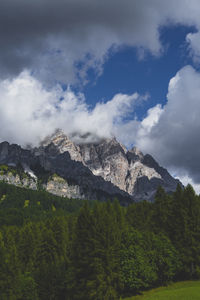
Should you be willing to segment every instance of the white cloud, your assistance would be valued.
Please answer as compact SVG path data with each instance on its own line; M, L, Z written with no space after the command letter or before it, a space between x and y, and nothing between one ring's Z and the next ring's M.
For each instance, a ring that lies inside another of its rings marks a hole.
M150 110L149 111L147 116L138 126L137 134L135 134L135 142L140 149L147 153L151 154L164 166L171 170L176 170L177 176L183 177L183 174L187 174L188 178L191 177L194 183L200 183L200 167L199 163L200 157L200 141L199 137L200 127L200 119L199 115L200 109L200 74L190 66L186 66L179 71L174 78L170 80L167 98L167 102L163 109L158 105Z
M57 128L62 128L68 134L78 133L79 135L83 135L89 132L94 136L99 138L104 137L110 137L116 129L123 123L123 119L132 111L134 106L140 99L139 94L128 95L118 94L113 97L113 99L105 103L97 103L93 110L88 108L83 95L75 95L69 88L65 92L58 86L52 89L48 90L35 78L25 71L13 80L5 80L0 82L0 123L1 133L0 135L1 141L5 140L23 145L29 143L36 144L47 135L52 133Z
M195 63L199 64L200 62L200 32L196 32L198 33L189 33L186 38L187 41L189 45L189 50L190 54L193 59Z
M27 71L23 72L19 76L12 80L4 80L0 82L0 126L1 130L0 141L7 140L13 143L17 143L24 145L31 143L35 145L47 135L51 134L56 128L61 128L69 135L76 134L75 139L80 138L80 135L93 134L87 138L97 138L110 137L114 135L122 142L129 146L133 144L137 145L143 152L152 154L158 161L162 165L166 167L178 176L185 183L190 181L198 192L200 180L200 172L199 157L200 141L199 137L200 123L199 113L200 109L200 74L191 67L186 66L177 73L175 77L170 80L166 106L162 108L159 104L148 110L147 115L141 122L136 119L127 122L127 116L133 113L135 105L140 104L142 97L135 93L131 95L117 94L109 101L105 103L98 102L92 110L87 105L83 94L75 95L69 88L64 92L59 85L49 90ZM143 96L144 102L147 97Z
M1 140L7 140L21 144L31 143L35 144L41 139L58 127L63 128L68 134L75 133L82 135L88 132L99 137L108 137L114 134L127 145L136 143L144 151L152 154L166 167L174 167L181 172L185 172L196 182L200 182L199 151L200 144L198 136L200 127L200 74L190 67L186 67L179 71L170 82L167 103L163 109L159 104L149 110L145 119L141 123L135 119L129 122L124 121L140 98L137 94L129 95L123 95L119 94L106 103L98 103L92 111L87 105L83 95L76 95L69 89L65 92L58 86L48 89L54 82L76 83L78 78L83 82L87 82L87 69L92 67L99 76L103 70L103 62L108 58L110 48L116 51L125 45L137 47L140 59L145 56L145 51L149 51L154 55L162 55L162 46L159 39L159 30L161 26L175 25L179 24L196 27L197 32L188 34L186 38L192 58L199 63L200 55L200 7L199 0L170 0L166 1L156 0L103 0L99 1L89 0L34 0L31 4L24 0L18 2L10 0L0 0L0 38L1 42L0 53L0 77L7 80L0 80L0 116Z
M149 133L152 129L158 122L162 113L163 113L163 110L160 104L158 104L154 107L149 109L147 113L147 117L145 117L141 123L141 127L138 134L141 136L146 135L146 133Z

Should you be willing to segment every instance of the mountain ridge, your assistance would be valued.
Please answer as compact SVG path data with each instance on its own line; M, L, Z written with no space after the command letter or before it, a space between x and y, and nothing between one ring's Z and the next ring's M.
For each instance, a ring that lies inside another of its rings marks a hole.
M152 201L159 184L168 192L174 192L179 181L171 176L166 169L162 168L149 154L144 155L140 150L135 147L128 150L120 143L114 137L110 139L102 139L98 142L92 143L76 144L65 135L61 130L58 130L42 141L39 147L26 149L14 144L11 145L7 142L0 143L0 164L15 165L20 164L26 173L32 173L32 177L36 176L35 181L40 177L40 173L36 171L38 168L50 174L46 182L41 184L43 188L53 193L64 196L76 198L83 198L103 200L107 198L113 199L116 197L126 204L134 200L136 201L145 200ZM33 177L29 184L34 186ZM9 181L9 178L4 175L5 180ZM58 177L52 175L56 173Z
M62 194L55 192L58 185L58 181L53 180L55 189L52 192L59 195L76 198L81 198L95 200L104 200L108 199L113 200L117 198L126 205L126 204L131 202L131 196L122 191L111 183L104 181L101 177L93 175L91 171L80 162L72 160L68 152L59 153L57 148L52 143L42 149L37 150L37 148L30 150L24 149L15 144L10 145L8 142L0 143L0 166L4 165L11 166L15 169L20 165L22 167L25 165L31 169L39 180L41 173L49 173L49 177L40 183L41 187L49 191L48 184L54 174L56 174L65 181L61 188L64 189L67 187L73 190L76 189L77 193L70 194L69 190ZM15 175L11 176L9 171L1 175L3 180L9 183L25 187L30 187L23 180L19 181L19 177L15 170ZM30 179L29 183L34 183L34 178ZM2 173L1 166L0 169Z
M170 192L175 190L177 185L180 181L172 177L167 170L163 168L156 162L152 156L148 154L144 155L136 146L129 150L124 145L117 141L115 137L100 140L99 142L82 143L80 144L74 143L60 130L59 130L49 137L49 142L52 142L58 149L61 153L65 149L64 145L70 145L67 150L69 153L72 159L79 160L92 171L95 176L101 176L104 180L109 181L130 195L136 200L141 200L141 198L148 200L152 200L159 185L163 186L166 191Z

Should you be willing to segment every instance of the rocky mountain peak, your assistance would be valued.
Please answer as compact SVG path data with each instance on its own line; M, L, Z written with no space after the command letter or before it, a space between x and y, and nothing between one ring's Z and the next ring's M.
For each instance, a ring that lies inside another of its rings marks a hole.
M137 156L142 158L143 157L143 153L140 151L138 147L134 146L133 148L128 151L136 155L137 155Z
M58 150L61 153L67 152L69 153L72 160L78 161L82 161L82 157L81 157L78 145L75 145L61 129L57 129L52 135L48 136L41 142L40 146L44 148L45 147L46 147L52 143Z
M30 171L32 167L39 165L46 170L59 175L68 181L64 184L59 179L59 183L55 180L51 181L47 186L52 192L55 188L56 194L62 186L62 192L69 196L71 193L80 197L99 198L91 195L101 188L101 193L109 193L121 195L125 195L135 200L153 200L156 191L159 185L163 186L167 192L171 192L175 190L179 181L174 179L169 173L156 162L152 156L148 154L144 155L138 148L134 147L127 151L126 147L113 137L109 139L101 139L92 143L74 143L62 130L56 130L52 135L47 137L41 144L39 148L35 148L30 150L26 150L17 145L11 145L6 142L0 143L0 164L12 165L16 165L20 164L27 167L25 169ZM69 182L75 183L76 187L72 187ZM8 179L13 181L13 178ZM87 191L89 187L90 192Z
M129 164L130 164L136 161L143 161L144 157L143 153L136 147L133 147L133 148L127 151L127 155L126 155L129 162Z
M45 147L49 145L50 143L54 143L52 144L59 146L61 144L69 144L67 143L71 142L65 133L60 129L56 129L53 133L53 134L50 135L45 138L40 144L40 146Z
M136 199L142 199L152 200L158 186L161 185L168 191L172 191L176 189L177 181L164 168L160 167L156 161L149 155L144 155L136 146L129 150L114 137L101 139L91 139L91 134L86 134L86 139L85 141L83 135L81 141L76 143L70 140L61 130L57 130L52 136L46 138L42 145L43 147L52 143L60 153L68 152L72 160L78 161L91 170L95 176L100 176L105 180L110 182L122 190L128 193ZM90 142L86 142L89 136ZM95 143L90 141L95 140Z

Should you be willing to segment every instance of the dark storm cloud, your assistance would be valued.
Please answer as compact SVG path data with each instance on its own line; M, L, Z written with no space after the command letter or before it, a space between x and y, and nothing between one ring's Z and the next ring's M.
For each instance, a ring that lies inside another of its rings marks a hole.
M103 0L99 1L91 0L36 0L32 1L22 0L0 0L0 73L1 77L5 77L17 74L26 68L32 70L37 77L44 80L55 79L70 83L74 81L77 71L76 62L81 60L83 67L79 75L84 77L88 67L93 67L97 72L101 72L101 67L109 48L114 45L117 47L126 44L148 49L158 55L160 48L158 30L159 26L166 23L167 18L171 17L176 23L183 19L189 22L180 9L180 16L175 13L176 1L168 1L168 2L157 0L122 0ZM185 6L187 1L183 0L181 5ZM190 6L194 8L196 1Z

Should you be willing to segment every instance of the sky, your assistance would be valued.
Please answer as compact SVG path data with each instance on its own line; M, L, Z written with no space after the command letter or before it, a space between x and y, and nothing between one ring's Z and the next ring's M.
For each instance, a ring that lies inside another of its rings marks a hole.
M109 138L114 136L128 148L137 146L145 153L150 153L157 161L185 184L192 183L198 193L200 192L200 141L199 137L200 125L200 4L199 0L106 0L36 0L32 1L22 0L0 0L0 141L6 140L23 146L30 145L34 146L57 128L63 129L66 134L77 142L97 141L102 138Z

